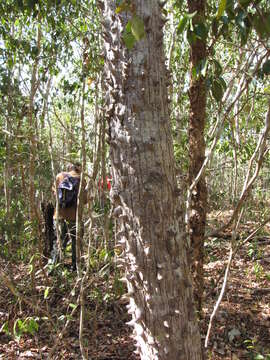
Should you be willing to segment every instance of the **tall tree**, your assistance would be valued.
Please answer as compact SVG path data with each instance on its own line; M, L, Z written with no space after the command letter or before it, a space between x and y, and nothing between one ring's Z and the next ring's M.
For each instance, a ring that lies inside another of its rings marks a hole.
M193 306L193 298L186 253L186 244L182 205L179 201L175 172L175 163L173 151L167 91L168 77L164 59L162 30L164 23L162 12L163 5L155 0L143 1L121 2L116 9L116 1L106 0L104 11L104 32L106 55L105 60L106 88L106 107L110 130L110 152L112 167L113 187L110 195L115 208L114 214L119 217L117 239L123 247L122 261L124 266L129 298L129 311L132 316L130 325L134 326L134 336L141 359L157 359L184 360L202 358L199 332Z
M204 133L206 118L206 80L201 71L206 65L206 43L205 34L207 33L205 25L205 0L188 0L188 7L190 15L195 13L192 22L193 30L202 36L191 37L190 52L190 82L189 95L190 103L189 126L188 136L189 138L189 169L188 171L189 185L192 185L201 168L205 158L205 144ZM192 191L191 198L189 222L188 226L190 234L190 241L192 256L192 265L194 285L194 292L198 309L200 312L203 293L204 283L203 269L204 257L204 239L206 219L207 199L207 188L204 173ZM197 30L201 28L201 33Z

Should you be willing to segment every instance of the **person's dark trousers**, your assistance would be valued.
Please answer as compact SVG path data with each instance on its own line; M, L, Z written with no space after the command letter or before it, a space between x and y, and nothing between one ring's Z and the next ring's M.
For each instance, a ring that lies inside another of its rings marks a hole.
M59 219L60 228L60 232L61 246L64 253L69 241L73 242L72 243L72 266L73 270L76 270L76 222ZM54 230L55 230L53 249L51 255L53 265L59 262L60 255L59 257L59 251L57 242L57 238L56 225L54 221Z
M70 240L72 244L72 266L73 270L76 270L76 222L72 221L65 221L65 228L63 234L64 234L63 241L63 250L65 251L68 241Z

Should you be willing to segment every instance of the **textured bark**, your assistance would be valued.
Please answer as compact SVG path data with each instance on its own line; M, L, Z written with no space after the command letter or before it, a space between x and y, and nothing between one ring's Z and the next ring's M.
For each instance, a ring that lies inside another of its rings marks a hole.
M194 284L194 291L197 308L200 312L201 308L202 299L204 288L204 275L203 271L204 257L204 240L206 219L207 201L207 190L205 177L203 174L201 178L191 194L191 201L189 221L190 240L191 248L192 269ZM198 79L191 76L191 80L189 92L190 105L189 128L189 185L191 185L199 172L205 158L205 146L204 133L206 117L206 91L205 78L201 76ZM191 70L197 66L200 62L206 58L206 42L198 39L191 46L190 52ZM198 12L193 19L193 23L205 23L205 0L188 0L189 13Z
M168 75L165 66L162 42L163 38L162 29L164 22L161 16L161 5L155 0L144 1L138 0L131 2L137 14L144 22L146 34L144 39L136 43L132 50L127 50L124 45L121 36L130 13L115 14L115 1L106 0L104 12L104 35L106 55L105 66L106 112L110 128L110 149L113 183L110 195L114 206L114 214L118 219L117 241L124 250L118 262L124 266L128 292L127 296L130 300L128 308L132 318L130 325L134 326L134 337L141 359L187 360L202 359L200 337L193 305L193 297L186 252L186 241L184 234L183 210L179 200L179 191L176 184L175 167L170 126L167 89Z

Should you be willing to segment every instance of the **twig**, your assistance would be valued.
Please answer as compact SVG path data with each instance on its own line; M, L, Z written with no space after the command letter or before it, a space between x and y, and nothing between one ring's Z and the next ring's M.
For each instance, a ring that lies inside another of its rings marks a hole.
M205 342L205 348L207 348L213 321L221 302L224 295L227 283L229 272L233 256L233 250L231 246L229 256L224 278L222 288L218 299L216 303L213 311L211 315L209 323L206 337Z

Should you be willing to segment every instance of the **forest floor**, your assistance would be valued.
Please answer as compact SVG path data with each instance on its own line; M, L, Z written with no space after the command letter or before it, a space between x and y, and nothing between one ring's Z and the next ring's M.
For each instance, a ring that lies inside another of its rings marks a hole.
M29 265L16 265L0 258L0 269L12 276L16 298L4 284L0 284L0 360L33 359L77 360L82 359L78 338L79 328L79 308L75 307L79 293L76 283L76 275L67 269L60 271L47 279L40 270L29 273ZM232 262L227 288L217 314L213 321L208 348L204 355L207 360L236 359L270 359L270 235L270 228L264 227L263 231L239 249ZM134 360L139 358L134 354L134 345L130 337L131 329L125 324L129 319L125 306L120 299L122 288L117 278L112 276L112 267L104 265L91 278L85 291L86 303L84 346L90 360ZM204 341L210 317L221 290L225 266L228 258L230 246L230 233L228 230L222 237L212 238L206 243L206 263L205 268L206 284L204 305L200 324L203 343ZM243 239L256 228L256 224L250 223L241 229L241 237L237 241Z

